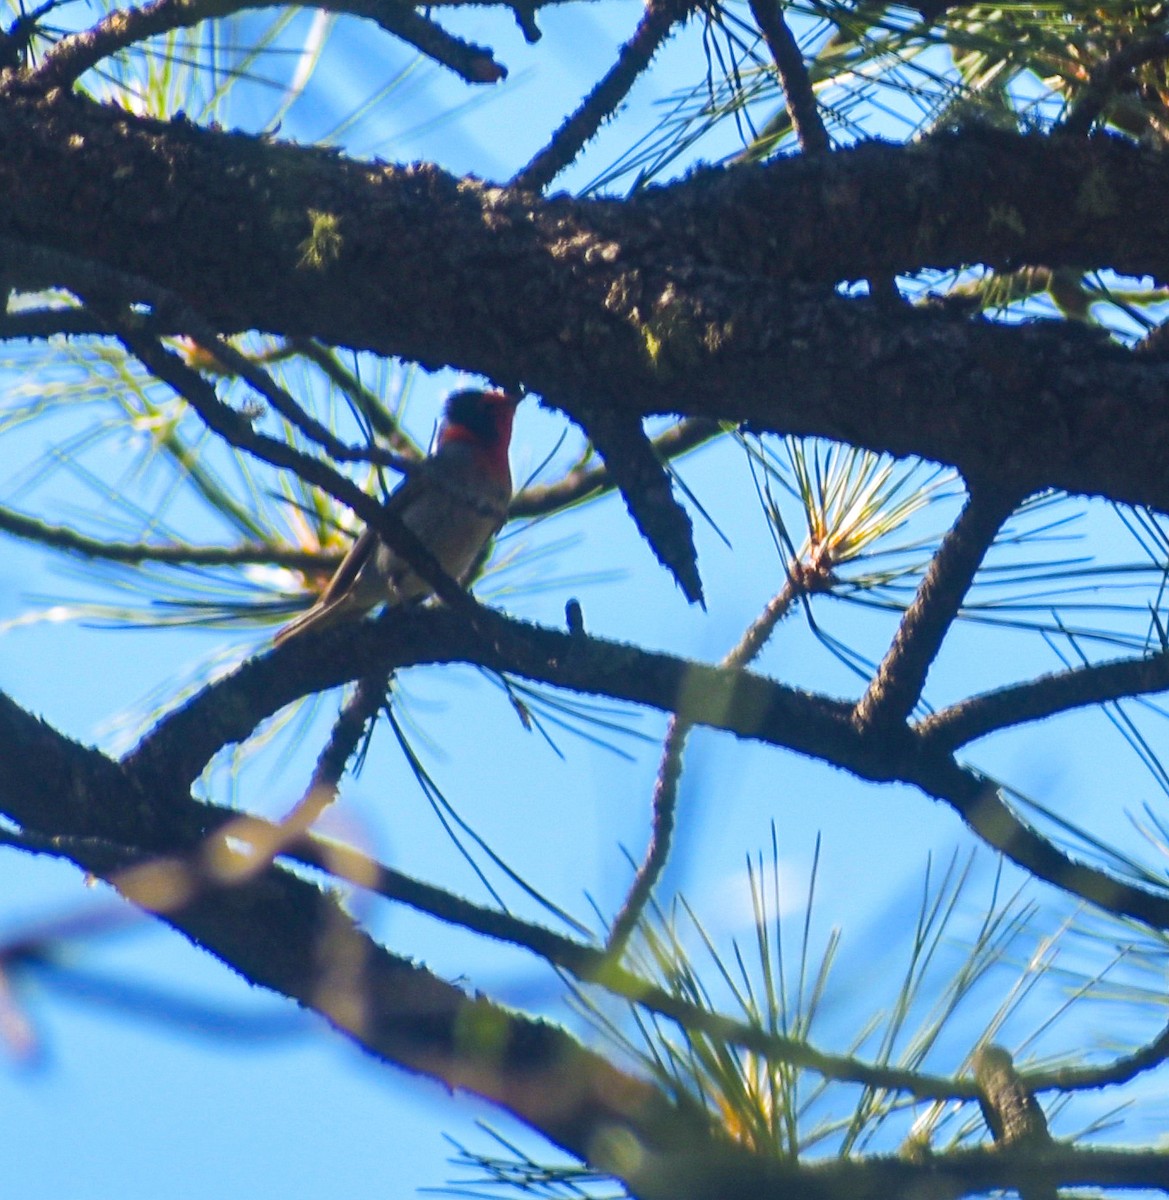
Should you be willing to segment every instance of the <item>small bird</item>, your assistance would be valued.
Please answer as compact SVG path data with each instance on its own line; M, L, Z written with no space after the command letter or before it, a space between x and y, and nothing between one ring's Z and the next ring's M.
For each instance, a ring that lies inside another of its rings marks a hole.
M386 505L430 551L446 572L462 584L471 575L486 547L505 520L513 491L508 456L514 413L520 398L501 391L463 390L448 396L433 451L391 495ZM401 605L427 598L433 589L412 569L408 562L367 527L357 539L315 604L280 630L274 638L276 645L307 631L325 629L340 620L357 618L380 604Z

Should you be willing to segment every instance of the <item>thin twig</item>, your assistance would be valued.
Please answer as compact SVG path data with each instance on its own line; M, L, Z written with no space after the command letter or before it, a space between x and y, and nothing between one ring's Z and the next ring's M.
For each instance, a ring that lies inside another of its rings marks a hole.
M207 327L196 334L198 343L232 373L240 377L269 402L276 411L312 441L317 443L333 460L344 462L367 462L387 467L405 474L417 465L419 459L375 446L356 447L348 445L336 436L329 427L313 418L286 389L279 385L263 367Z
M324 571L338 566L342 556L336 552L324 552L252 543L229 546L202 546L178 542L163 544L132 542L115 542L85 535L69 527L49 523L0 507L0 530L46 546L96 559L127 563L155 562L179 565L217 566L274 565L302 571Z
M978 569L1001 526L1013 510L1018 498L999 490L972 488L966 504L935 554L913 600L903 616L892 643L854 713L858 729L888 728L906 721L920 699L928 672L937 656Z
M583 101L576 111L556 130L549 142L511 181L513 186L532 191L542 191L566 167L570 164L607 119L612 116L676 25L685 20L696 6L696 0L647 0L644 15L632 36L622 47L614 64Z
M652 798L651 835L646 853L622 906L613 922L607 944L608 953L618 959L638 923L666 864L672 843L678 792L685 746L694 723L674 713L669 719ZM799 593L790 579L772 599L720 664L723 669L743 669L760 653L777 624L787 613Z
M801 148L808 155L823 153L831 149L831 142L821 117L805 61L795 38L785 19L779 0L750 0L751 12L772 54L783 89L786 107Z
M0 253L11 256L25 271L56 277L80 298L91 297L90 318L102 321L107 335L113 333L124 343L128 335L140 345L157 344L157 327L180 328L223 367L244 379L282 415L337 461L371 463L407 473L417 464L413 454L402 455L376 446L351 446L338 439L327 426L315 420L257 361L234 347L182 298L149 280L69 254L0 238ZM179 358L177 366L170 368L174 376L203 380L194 368ZM135 301L148 303L154 311L146 320L126 306ZM204 381L198 385L199 394L209 394L223 411L230 413ZM159 345L157 349L173 362L177 357Z
M427 57L451 70L467 83L485 84L499 82L507 77L508 69L495 58L490 48L465 41L451 33L425 15L425 6L420 12L411 4L393 0L318 0L318 7L326 10L368 18L385 31L412 45Z
M424 452L402 429L395 417L387 411L380 398L364 385L359 378L340 364L334 351L309 337L295 337L290 339L290 344L295 351L315 364L335 386L351 399L375 433L402 456L421 458Z
M130 46L175 29L191 27L203 21L226 17L239 12L272 6L277 0L155 0L138 8L116 10L87 29L62 39L46 53L39 67L29 73L30 83L45 88L68 86L102 60ZM471 83L495 82L507 76L506 68L496 62L489 49L465 42L405 4L384 0L318 0L317 8L371 19L387 32L401 38Z
M328 740L319 755L307 790L285 817L275 823L257 820L249 816L236 817L218 830L218 839L205 847L199 859L212 868L216 885L234 885L256 877L306 836L326 809L336 800L340 782L347 764L362 742L372 721L384 703L391 676L384 671L359 679L353 693L342 707ZM218 849L242 841L251 846L249 855L217 854Z
M372 721L385 703L391 676L382 671L359 680L353 694L343 706L333 727L328 741L319 756L308 788L298 803L280 823L280 829L292 840L312 827L325 809L336 799L340 781L347 764L364 739Z

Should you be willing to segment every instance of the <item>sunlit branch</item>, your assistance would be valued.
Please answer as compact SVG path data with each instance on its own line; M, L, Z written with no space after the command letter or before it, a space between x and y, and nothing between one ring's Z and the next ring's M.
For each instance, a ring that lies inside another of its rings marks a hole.
M1042 719L1085 706L1122 700L1127 697L1159 692L1169 688L1169 651L1162 651L1144 658L1122 659L1080 667L1039 677L1033 680L990 691L956 703L924 718L914 729L928 745L947 752L999 730Z
M651 981L621 967L605 949L590 946L497 909L489 909L378 863L351 847L302 833L288 840L284 827L217 806L203 805L203 821L215 826L214 839L228 834L277 851L279 857L296 862L450 924L529 951L586 984L595 985L646 1010L668 1018L687 1030L756 1052L770 1060L813 1071L829 1079L901 1092L922 1100L968 1100L978 1098L975 1082L867 1062L854 1056L823 1053L801 1039L782 1036L680 999ZM121 864L122 869L144 863L140 853L96 839L66 836L46 837L30 833L6 834L0 829L0 843L79 862L101 851L109 864ZM215 886L194 867L178 892L188 901L194 888ZM177 873L183 866L174 859L170 868ZM246 878L242 873L231 878L234 883Z
M578 109L556 130L547 146L513 177L511 184L524 189L541 192L575 157L625 99L634 84L678 23L684 21L696 6L696 0L647 0L644 14L632 37L621 47L616 62L583 101Z
M713 1200L717 1197L765 1195L774 1200L960 1195L1043 1183L1162 1187L1169 1183L1169 1155L1054 1145L1040 1155L1003 1149L958 1151L942 1154L828 1161L794 1169L711 1140L709 1130L671 1105L652 1086L621 1073L553 1026L502 1010L481 996L473 1000L432 974L393 956L358 929L336 900L280 868L269 868L260 878L240 886L205 892L180 911L159 916L251 981L297 999L375 1055L492 1100L585 1161L597 1164L598 1132L627 1129L641 1151L627 1180L633 1194L655 1200ZM142 857L93 839L42 837L47 852L63 856L102 878L118 877ZM357 969L327 978L321 974L321 937L327 937L336 959ZM469 1035L480 1028L491 1035L481 1041ZM114 785L109 797L125 802ZM8 808L13 797L0 785Z
M324 1017L336 1029L379 1058L490 1100L587 1162L604 1130L623 1129L647 1148L665 1153L685 1137L705 1139L706 1129L674 1108L654 1086L624 1074L553 1025L502 1009L480 994L473 998L418 966L391 954L358 928L339 900L283 869L269 868L255 880L196 893L184 906L155 914L252 982L291 998ZM82 868L113 883L133 903L153 912L150 861L76 838L70 858Z
M886 727L904 722L920 700L928 671L936 658L981 563L1000 528L1021 497L996 488L973 488L959 517L936 551L911 605L904 614L891 645L857 707L855 717L860 728Z
M117 9L91 27L62 39L46 53L40 65L29 73L29 80L45 88L68 86L107 57L154 36L232 14L271 6L277 0L155 0L138 8ZM384 30L415 46L418 50L473 83L494 82L506 76L506 69L494 60L491 50L462 41L408 5L390 0L318 0L312 7L371 19Z
M699 171L630 202L555 200L451 176L430 165L401 170L184 125L158 125L72 96L67 104L10 87L0 104L0 222L46 244L68 245L192 295L219 328L310 331L336 344L454 364L530 388L570 414L580 398L645 415L672 411L749 422L753 429L812 434L958 466L968 478L1023 476L1026 484L1169 508L1164 390L1169 368L1061 322L996 323L791 287L791 280L826 281L953 263L1034 261L1106 265L1122 272L1164 274L1169 248L1143 231L1160 226L1168 167L1121 139L1026 138L975 128L900 147L875 143L745 171ZM286 222L260 176L302 212L321 189L334 197L344 226L368 230L358 253L328 271L297 271L309 220ZM111 150L126 167L115 209L103 212L103 237L89 240L46 199L108 170ZM443 303L406 303L442 247L454 244L464 271L445 286L486 298L501 287L529 298L522 306L477 303L456 321ZM218 187L184 209L186 234L210 254L208 277L231 279L231 287L204 285L153 225L148 236L137 213L174 210L213 170ZM669 277L665 354L647 355L644 285ZM589 329L588 384L573 356L546 353L546 339L530 336L535 312L546 330ZM1051 196L1082 195L1103 171L1124 204L1062 208L1066 220L1049 221ZM249 277L237 264L260 237L281 288ZM990 210L971 193L989 177L997 181ZM672 274L678 260L706 264L698 273ZM611 265L596 252L612 244L622 252ZM777 233L774 213L789 214Z
M830 140L819 111L806 64L797 42L783 14L780 0L751 0L750 7L753 16L770 49L783 89L786 107L801 148L807 154L823 153L831 148Z

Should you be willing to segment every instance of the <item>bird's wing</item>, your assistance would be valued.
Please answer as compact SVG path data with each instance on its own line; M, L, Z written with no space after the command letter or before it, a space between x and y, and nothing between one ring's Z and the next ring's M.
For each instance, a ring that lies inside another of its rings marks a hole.
M374 551L377 543L377 536L371 528L366 527L352 545L326 587L319 597L314 607L328 608L348 593L354 585L361 570Z
M379 539L375 531L367 525L354 542L316 603L318 607L329 608L351 592L362 570L376 550ZM394 491L387 502L386 509L400 517L420 491L424 490L425 462L419 464Z

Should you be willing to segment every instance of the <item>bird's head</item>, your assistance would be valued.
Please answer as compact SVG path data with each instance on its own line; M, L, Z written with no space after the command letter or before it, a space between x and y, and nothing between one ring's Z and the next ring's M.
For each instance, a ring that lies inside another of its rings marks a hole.
M492 467L503 473L508 473L508 453L515 411L521 397L502 391L463 390L450 394L445 403L443 420L438 433L437 450L457 445L467 446L483 454Z

